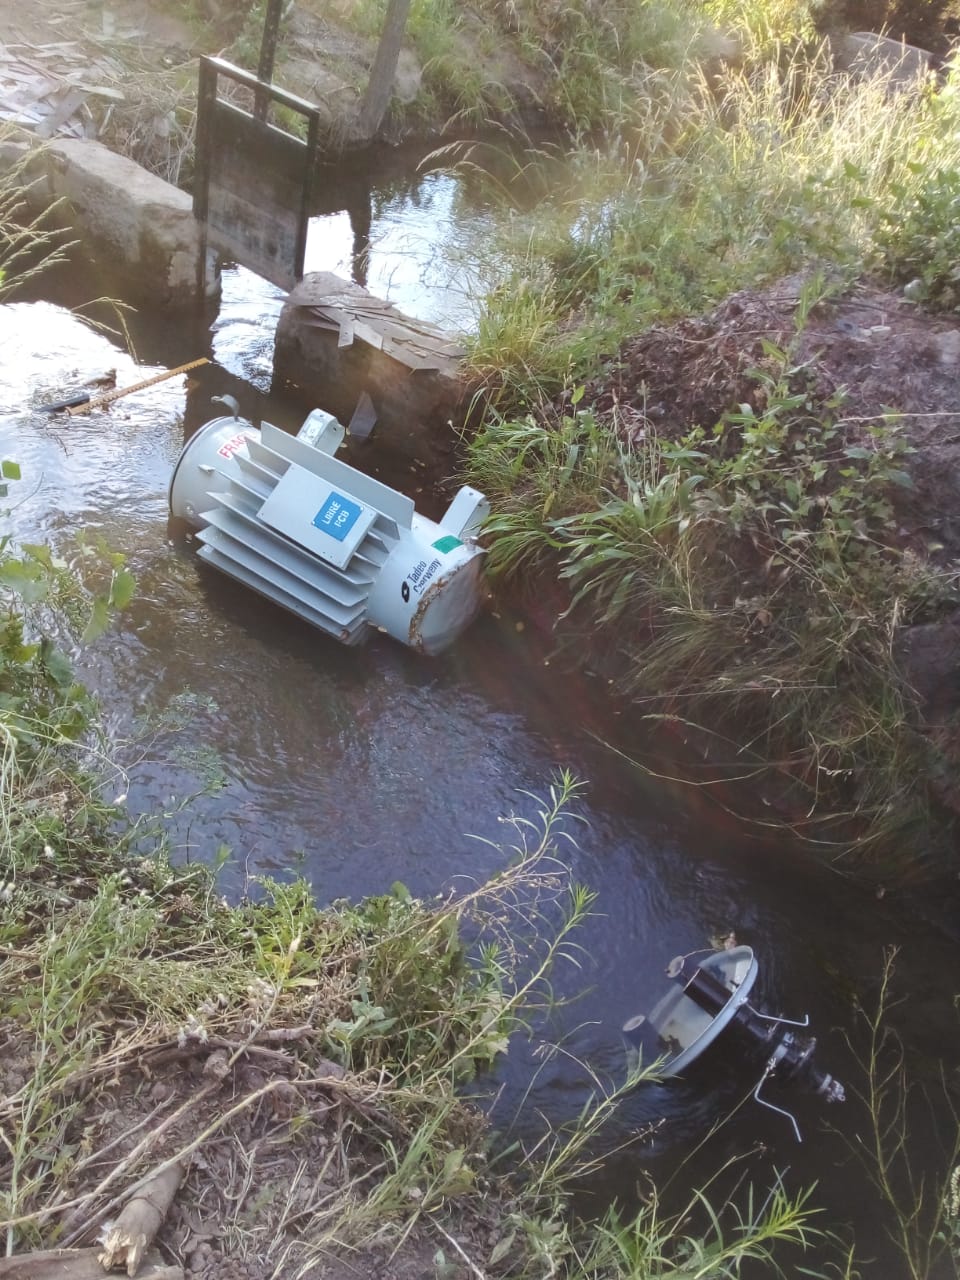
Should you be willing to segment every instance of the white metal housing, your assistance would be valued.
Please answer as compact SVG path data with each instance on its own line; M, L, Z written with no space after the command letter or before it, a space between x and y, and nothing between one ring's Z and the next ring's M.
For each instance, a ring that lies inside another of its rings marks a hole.
M449 645L478 613L483 597L482 551L472 538L490 507L484 496L467 486L461 489L438 524L416 513L412 500L332 456L344 438L344 427L332 416L315 409L295 437L265 422L259 430L243 419L222 416L206 424L185 444L170 484L170 513L198 530L202 559L345 643L359 644L372 626L425 653L437 653Z

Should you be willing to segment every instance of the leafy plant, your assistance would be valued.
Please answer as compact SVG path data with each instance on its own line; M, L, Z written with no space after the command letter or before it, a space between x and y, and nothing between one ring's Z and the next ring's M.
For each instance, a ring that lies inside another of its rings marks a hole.
M925 756L911 725L909 699L890 653L891 601L898 620L925 616L951 597L952 581L897 553L886 541L896 488L910 485L906 444L893 414L855 426L843 421L843 394L819 398L804 369L782 349L766 342L749 401L726 414L710 431L698 426L679 439L661 438L646 421L634 446L627 443L636 426L583 409L574 392L570 412L490 419L471 447L471 477L495 499L488 527L493 574L550 574L566 587L566 607L559 617L571 641L605 666L621 696L635 699L648 717L737 730L728 748L738 775L776 773L797 791L795 830L813 829L836 865L891 868L884 856L906 863L890 832L895 819L907 829L923 820Z
M897 951L893 947L885 952L876 999L871 1008L859 1007L859 1035L849 1040L862 1066L863 1082L857 1091L866 1117L864 1136L850 1147L887 1210L887 1232L911 1280L926 1280L936 1274L960 1275L960 1124L946 1081L937 1081L936 1104L909 1076L904 1048L890 1021L897 1002L894 996ZM911 1154L911 1138L922 1129L934 1159L918 1169Z
M938 310L960 311L960 168L931 170L925 163L913 162L910 169L916 181L910 187L900 183L891 192L892 200L878 211L877 249L880 265L892 279L906 285L905 291L912 301L923 302Z
M105 553L110 573L105 591L85 589L73 568L44 546L25 544L17 555L8 537L0 540L0 710L7 733L15 736L23 745L37 745L50 737L77 740L89 723L91 705L87 692L75 683L70 662L60 646L63 639L92 643L108 625L112 613L130 603L135 584L120 555ZM92 548L81 546L80 561L98 557Z

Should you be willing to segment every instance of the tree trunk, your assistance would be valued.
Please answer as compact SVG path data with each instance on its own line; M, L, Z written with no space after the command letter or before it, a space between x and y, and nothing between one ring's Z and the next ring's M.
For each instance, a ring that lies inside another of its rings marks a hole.
M367 141L372 139L378 131L389 104L411 0L388 0L387 12L377 52L360 113L359 128L361 139Z

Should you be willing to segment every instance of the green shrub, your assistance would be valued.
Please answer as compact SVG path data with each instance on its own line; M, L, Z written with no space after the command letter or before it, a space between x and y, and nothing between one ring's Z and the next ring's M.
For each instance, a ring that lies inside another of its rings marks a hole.
M919 181L917 186L898 185L891 191L895 202L879 211L880 223L877 238L879 262L893 280L905 284L907 294L912 300L924 302L937 310L960 310L960 169L935 169L930 173L923 164L914 164L911 169Z
M842 421L842 396L821 400L788 353L767 343L750 403L724 416L712 429L694 428L679 440L657 437L648 424L642 444L629 448L617 416L603 420L574 402L569 413L489 420L470 449L470 478L495 500L487 528L493 574L556 575L567 588L566 629L587 662L603 662L619 693L643 707L643 714L705 725L715 734L730 731L729 752L745 771L789 777L808 810L798 829L817 823L822 837L830 828L847 865L896 865L905 872L916 853L889 839L893 825L914 832L925 823L924 748L911 726L911 707L891 655L890 634L898 622L929 616L952 598L952 582L886 544L894 491L911 483L904 464L908 448L892 415L854 428Z

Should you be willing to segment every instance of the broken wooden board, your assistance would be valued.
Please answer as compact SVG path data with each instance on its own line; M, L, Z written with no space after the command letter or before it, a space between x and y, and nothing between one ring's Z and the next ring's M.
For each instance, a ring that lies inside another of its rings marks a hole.
M43 138L61 136L82 138L97 136L95 117L87 105L88 98L122 102L124 93L113 84L103 82L114 77L114 68L106 58L102 64L92 63L80 44L71 40L41 44L0 45L0 120L17 125Z
M427 465L440 473L450 468L450 458L473 401L473 391L463 372L464 350L457 336L408 315L359 286L329 273L310 273L291 291L279 317L274 350L274 376L287 389L299 388L311 408L318 405L351 426L350 440L362 447L374 447L381 456L389 454L396 464Z
M329 273L317 273L306 278L291 295L290 301L299 311L301 324L338 334L337 347L342 349L361 342L393 359L411 371L433 371L457 378L459 365L465 354L464 348L453 336L432 325L405 315L390 303Z

